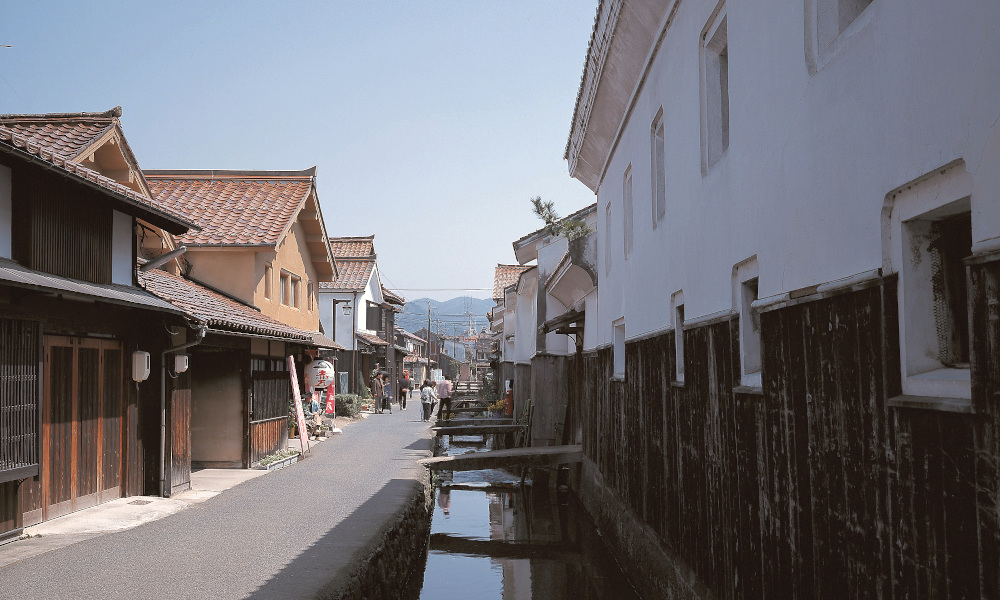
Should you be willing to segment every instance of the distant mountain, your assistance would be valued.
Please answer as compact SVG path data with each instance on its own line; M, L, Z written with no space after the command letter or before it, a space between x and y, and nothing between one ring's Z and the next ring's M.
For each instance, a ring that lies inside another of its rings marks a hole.
M465 296L455 298L445 301L441 301L425 298L407 301L403 313L396 315L396 324L413 334L428 325L428 304L431 311L431 331L441 331L447 335L457 335L469 329L471 314L472 325L477 332L489 326L486 314L495 305L491 299L480 299Z

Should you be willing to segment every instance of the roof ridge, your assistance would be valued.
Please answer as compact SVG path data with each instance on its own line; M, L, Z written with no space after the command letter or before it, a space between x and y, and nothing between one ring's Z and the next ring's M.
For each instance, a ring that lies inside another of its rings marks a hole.
M25 122L30 121L66 121L101 120L105 119L112 120L121 117L123 111L121 106L117 106L109 110L101 112L54 113L22 114L4 114L0 115L0 120L7 121Z
M200 230L200 226L193 222L187 215L167 207L153 198L148 197L94 170L73 162L70 156L54 150L47 146L31 140L0 123L0 141L11 148L26 153L75 176L140 204L147 208L161 213L182 224L189 229Z
M221 169L142 169L143 175L149 179L190 179L194 180L209 179L243 180L264 179L292 179L316 177L317 167L313 166L309 168L295 171L283 170L243 170Z

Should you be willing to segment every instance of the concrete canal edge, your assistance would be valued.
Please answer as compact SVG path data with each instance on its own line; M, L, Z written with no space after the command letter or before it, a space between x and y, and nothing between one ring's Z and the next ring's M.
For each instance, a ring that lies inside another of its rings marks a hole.
M683 562L665 552L652 529L635 518L629 507L614 490L605 484L603 476L591 460L585 456L578 472L578 479L573 486L576 495L616 559L623 572L642 598L675 598L679 600L708 600L715 597L711 592Z
M428 546L433 500L432 476L429 471L422 469L418 477L394 480L388 483L381 493L367 502L351 517L360 519L358 536L360 543L349 558L316 597L337 600L373 600L398 597L418 568L423 568L423 558ZM388 515L378 515L378 509L393 504L398 507ZM427 439L428 451L434 449L435 439ZM376 519L381 519L381 523L372 523ZM363 532L367 528L371 529L370 533Z

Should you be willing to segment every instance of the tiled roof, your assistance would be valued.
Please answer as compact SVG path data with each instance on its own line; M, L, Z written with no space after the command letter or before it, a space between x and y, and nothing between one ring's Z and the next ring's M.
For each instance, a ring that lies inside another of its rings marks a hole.
M362 341L370 344L376 346L388 346L388 342L374 335L368 334L367 333L358 331L356 334L357 338Z
M74 179L98 186L116 195L127 203L139 206L190 230L197 230L199 227L192 218L180 211L176 211L121 184L92 170L72 162L69 157L39 142L28 138L5 126L0 125L0 145L5 146L13 151L20 151L56 167L61 171L70 174Z
M375 264L375 259L343 258L337 258L336 262L339 275L336 281L319 283L320 289L355 291L364 290L372 274Z
M302 171L188 171L150 170L143 171L154 197L159 202L198 221L203 227L201 232L178 236L179 243L194 246L242 245L255 246L275 246L311 191L315 168Z
M394 293L383 286L382 289L382 293L385 300L390 303L395 304L402 306L405 305L405 299L401 296Z
M75 158L115 126L118 117L122 114L120 106L102 113L63 113L0 115L0 124L26 139L31 143L39 145L68 158Z
M504 298L504 289L512 284L516 283L520 274L529 269L530 266L498 264L495 271L493 290L493 299L498 300Z
M250 307L230 299L190 281L163 271L157 269L139 273L140 280L148 291L206 323L209 327L229 330L238 333L265 335L312 343L312 334L287 325L264 315Z
M426 343L426 340L402 328L403 327L396 326L395 328L397 333L398 333L417 342Z
M329 238L330 245L333 256L338 258L345 257L367 257L375 255L373 243L374 235L369 236L361 236Z

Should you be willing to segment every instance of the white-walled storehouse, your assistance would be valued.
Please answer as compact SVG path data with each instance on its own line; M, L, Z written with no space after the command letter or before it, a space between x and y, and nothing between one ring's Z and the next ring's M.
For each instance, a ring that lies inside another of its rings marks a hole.
M601 0L566 148L570 174L597 193L597 313L589 305L579 383L585 460L580 483L609 506L590 506L630 566L653 556L664 568L633 572L643 590L696 598L702 585L718 597L929 597L948 581L952 596L1000 594L1000 534L995 503L998 487L998 325L996 314L1000 262L1000 10L992 0L908 2L901 0L801 0L763 8L747 1ZM647 544L624 544L641 533Z
M374 236L330 238L330 246L340 274L335 281L321 283L319 289L319 302L320 320L323 332L348 351L337 353L337 371L350 373L348 388L355 394L359 389L361 380L367 386L370 372L376 363L389 370L393 381L397 377L394 344L394 306L403 301L396 296L388 298L382 285L373 244Z

